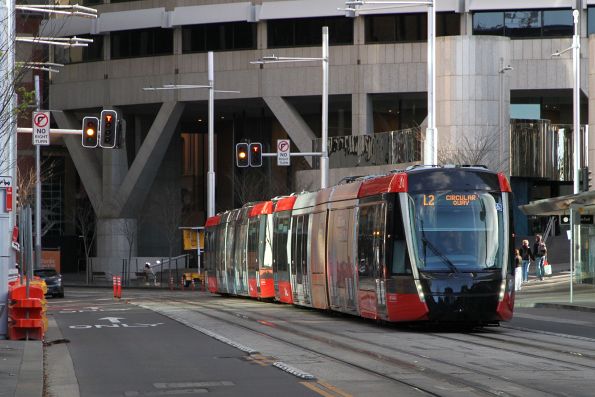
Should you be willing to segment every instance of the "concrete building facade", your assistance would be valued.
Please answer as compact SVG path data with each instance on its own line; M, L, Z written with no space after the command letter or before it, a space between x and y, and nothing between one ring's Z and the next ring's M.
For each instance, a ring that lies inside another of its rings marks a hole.
M250 199L261 199L303 188L318 188L312 158L292 159L292 167L284 168L268 163L260 170L237 170L234 165L234 144L245 139L263 142L267 151L273 151L278 138L291 138L293 151L312 152L314 139L320 138L322 76L320 63L288 63L260 66L249 63L264 56L321 57L321 26L330 26L329 137L368 136L422 126L427 115L426 16L424 7L371 10L347 18L344 0L257 0L242 2L222 0L114 1L91 1L100 12L98 20L53 19L44 24L43 35L92 37L95 43L84 50L54 51L54 61L68 63L59 74L51 76L50 104L57 127L77 129L84 115L98 115L101 109L116 108L125 122L120 149L99 151L82 148L78 137L63 138L98 220L97 257L127 257L130 250L123 225L130 225L138 234L132 256L158 256L167 250L158 209L173 201L181 204L180 225L199 225L204 222L206 203L206 172L207 90L143 91L144 87L158 87L164 84L207 84L207 51L215 51L215 88L241 92L215 94L217 210L228 209ZM588 99L590 86L595 82L595 65L590 54L595 43L588 34L595 29L595 0L529 0L521 3L510 0L437 0L436 111L439 150L445 162L466 143L471 151L483 144L485 162L511 176L518 204L571 192L572 176L543 172L517 172L519 157L539 160L537 149L519 156L510 118L526 120L519 135L543 119L558 129L536 130L531 139L547 141L543 134L565 135L572 120L572 52L553 59L552 53L572 45L572 9L580 9L581 55L582 124L589 124L589 114L594 114L595 99ZM531 234L542 227L541 219L528 219L519 213L519 234ZM341 176L359 174L363 170L351 169L331 172L331 184ZM595 139L589 139L589 167L595 167ZM390 164L364 168L366 173L398 167Z

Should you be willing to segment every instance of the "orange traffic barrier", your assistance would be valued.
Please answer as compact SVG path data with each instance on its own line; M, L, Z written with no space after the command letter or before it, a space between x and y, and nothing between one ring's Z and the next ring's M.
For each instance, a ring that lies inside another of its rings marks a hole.
M8 338L13 340L30 339L42 340L47 328L47 323L45 301L44 295L47 290L44 281L29 284L29 297L27 297L26 285L19 282L14 283L9 286L8 325Z

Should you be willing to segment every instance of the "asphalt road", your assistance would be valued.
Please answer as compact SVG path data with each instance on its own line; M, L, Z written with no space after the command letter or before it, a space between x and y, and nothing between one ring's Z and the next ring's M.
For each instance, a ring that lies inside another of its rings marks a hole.
M54 318L64 338L72 360L81 396L132 396L197 395L210 394L220 396L321 396L308 387L308 382L273 367L267 358L257 354L250 355L207 336L171 319L146 309L105 298L93 293L69 291L65 300L49 300L48 316ZM50 377L59 370L53 371L50 362L47 373Z

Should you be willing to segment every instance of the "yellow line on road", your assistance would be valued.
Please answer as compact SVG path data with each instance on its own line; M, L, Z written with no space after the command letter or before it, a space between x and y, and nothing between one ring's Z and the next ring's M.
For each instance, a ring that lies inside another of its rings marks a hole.
M353 396L343 391L335 386L328 383L324 381L320 380L319 379L318 383L330 390L343 397L351 397Z
M322 381L316 382L299 382L303 385L308 388L325 397L335 397L339 396L344 397L352 397L351 395L332 385L326 382Z

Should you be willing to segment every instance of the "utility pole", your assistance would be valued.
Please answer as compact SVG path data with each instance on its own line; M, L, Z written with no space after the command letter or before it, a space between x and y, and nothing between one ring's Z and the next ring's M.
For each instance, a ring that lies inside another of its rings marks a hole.
M3 53L0 64L0 169L2 175L10 177L13 186L16 186L16 119L13 114L16 106L16 94L14 88L15 47L15 0L0 0L0 49ZM6 212L7 205L6 200L11 198L3 191L1 195L2 207L0 211L0 267L0 339L4 339L7 334L8 269L15 264L15 254L11 247L11 233L15 225L15 211ZM16 193L12 198L11 208L15 209Z

